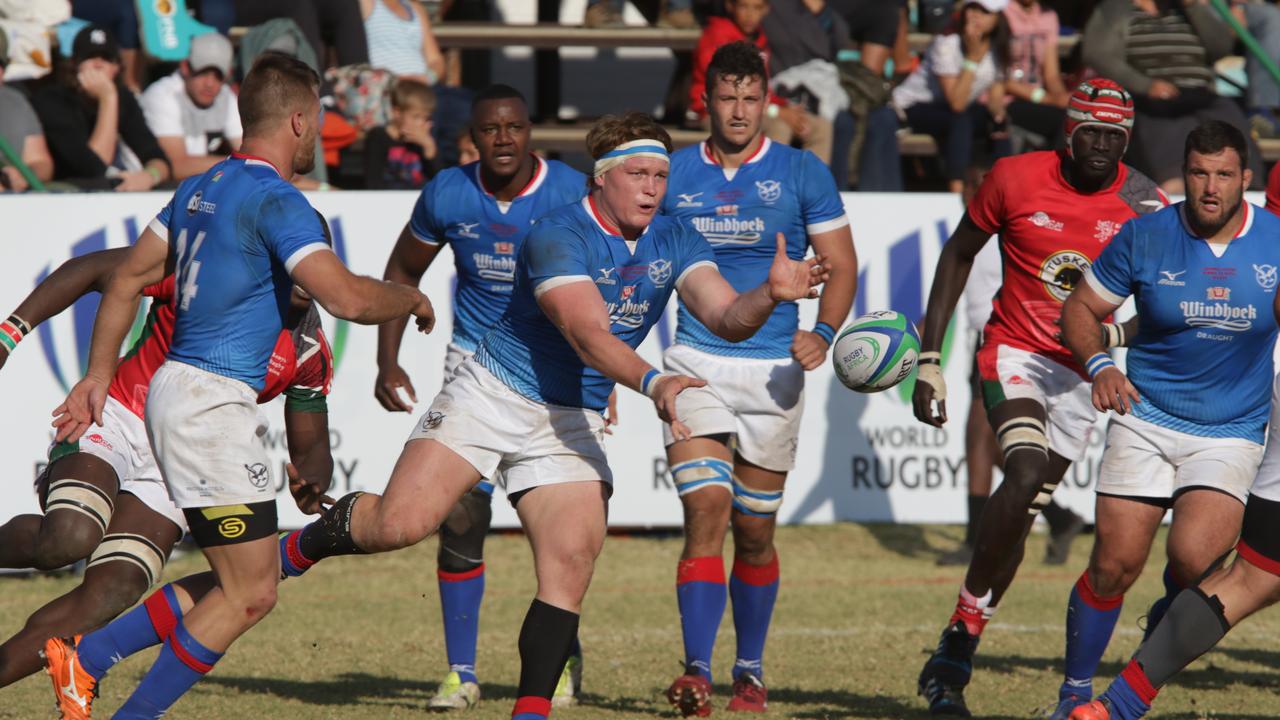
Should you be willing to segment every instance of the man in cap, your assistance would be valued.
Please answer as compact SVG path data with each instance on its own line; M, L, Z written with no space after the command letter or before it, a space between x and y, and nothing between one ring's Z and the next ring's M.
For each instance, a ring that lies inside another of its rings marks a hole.
M988 417L1003 456L1004 482L986 504L976 535L974 552L953 613L934 652L919 675L919 692L928 700L932 714L970 716L964 698L979 637L1012 580L1025 551L1025 539L1037 514L1046 506L1069 465L1083 456L1095 415L1085 369L1059 341L1057 324L1063 303L1107 243L1128 219L1162 208L1167 202L1152 181L1121 163L1133 125L1133 99L1115 82L1100 77L1080 85L1071 96L1066 127L1067 150L1026 153L998 161L984 180L960 224L941 251L929 299L913 402L916 419L939 428L947 419L940 348L947 328L975 257L993 233L1000 236L1004 275L978 354L978 370ZM1123 345L1122 331L1111 325L1106 346Z
M231 70L233 51L230 41L220 33L210 32L192 38L189 56L174 73L153 83L142 95L142 104L147 123L172 166L175 178L180 180L204 172L238 148L243 134L235 95L227 84Z

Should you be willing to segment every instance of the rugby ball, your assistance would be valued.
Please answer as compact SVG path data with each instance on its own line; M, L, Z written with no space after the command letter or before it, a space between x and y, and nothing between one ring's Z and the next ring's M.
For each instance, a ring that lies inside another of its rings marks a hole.
M915 367L920 348L919 336L912 322L896 311L880 311L866 314L854 320L838 333L833 346L832 359L837 377L847 387L855 391L865 393L879 392L895 386L907 377Z

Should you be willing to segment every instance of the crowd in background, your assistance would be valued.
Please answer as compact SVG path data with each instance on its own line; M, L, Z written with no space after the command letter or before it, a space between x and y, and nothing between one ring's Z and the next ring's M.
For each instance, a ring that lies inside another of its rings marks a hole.
M772 139L810 149L827 163L840 188L882 192L934 185L960 192L997 158L1025 150L1060 148L1069 88L1082 79L1100 74L1122 83L1135 97L1138 121L1127 160L1172 192L1181 192L1179 153L1166 152L1195 124L1207 118L1226 120L1256 139L1277 136L1280 82L1253 53L1244 52L1233 26L1248 28L1268 57L1280 59L1280 7L1265 0L1231 0L1232 24L1204 0L643 0L636 3L661 27L702 30L690 62L678 63L665 122L695 130L707 127L701 80L714 49L733 40L753 41L767 57L772 81L765 128ZM235 91L238 78L262 52L287 52L312 65L323 77L324 126L320 141L325 162L296 184L303 188L419 189L440 169L475 159L466 126L470 95L489 81L486 62L465 74L458 54L443 53L432 32L434 22L492 17L487 0L174 0L137 6L130 0L0 0L0 189L150 190L202 172L238 147L241 135ZM588 0L583 23L587 27L621 26L623 0ZM899 138L908 134L932 136L937 158L901 157ZM1243 53L1244 71L1223 77L1214 63ZM934 34L924 51L912 53L908 31ZM1253 152L1254 178L1262 178L1260 153ZM1074 35L1070 53L1060 52L1060 38Z

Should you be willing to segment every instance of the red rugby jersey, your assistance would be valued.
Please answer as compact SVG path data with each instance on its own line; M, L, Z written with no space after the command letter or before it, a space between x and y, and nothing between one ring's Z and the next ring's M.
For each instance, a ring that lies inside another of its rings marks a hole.
M993 310L984 331L984 342L1011 346L1046 356L1083 373L1069 351L1055 339L1062 303L1124 222L1136 216L1153 212L1169 204L1167 199L1152 180L1122 163L1112 185L1093 194L1080 193L1061 176L1061 154L1055 151L1038 151L1001 159L995 163L968 207L968 216L982 230L998 235L1003 265L1003 283L993 301Z
M261 405L285 393L288 408L303 411L324 411L333 376L332 354L322 330L318 312L313 304L296 326L282 330L270 359L264 387L257 400ZM139 417L143 417L149 383L154 374L165 361L174 328L175 278L171 275L160 282L145 289L144 295L153 299L141 336L121 359L109 389L109 395L126 406Z

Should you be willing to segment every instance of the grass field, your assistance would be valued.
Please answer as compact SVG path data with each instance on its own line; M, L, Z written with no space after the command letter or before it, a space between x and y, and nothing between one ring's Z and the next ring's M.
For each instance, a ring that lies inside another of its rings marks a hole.
M784 529L779 532L783 584L765 658L772 718L927 718L915 693L915 677L953 605L961 570L934 566L937 554L954 546L959 528L845 524ZM445 665L434 575L434 540L384 557L331 559L282 587L277 610L229 652L213 673L172 710L171 718L415 718L421 716ZM581 634L586 656L583 705L555 714L565 719L674 717L660 693L680 670L681 647L673 587L678 538L612 537L606 544L585 609ZM1066 567L1042 566L1043 536L1035 536L1014 589L984 637L968 698L977 718L1035 718L1057 697L1066 595L1086 561L1091 536L1080 538ZM1270 718L1280 716L1280 610L1254 618L1205 658L1191 666L1158 700L1156 716L1167 718ZM520 535L492 536L487 547L488 587L482 618L479 665L486 700L467 718L508 719L517 681L516 635L534 589L527 547ZM1131 593L1100 672L1107 679L1117 672L1140 638L1136 623L1158 591L1160 562L1157 558ZM12 633L30 610L75 582L65 577L0 580L0 632ZM53 718L49 683L39 675L0 691L0 718ZM106 681L94 717L110 717L149 665L153 651L124 662ZM723 708L733 647L732 624L726 612L717 648L717 708ZM199 555L187 555L166 569L170 578L203 568Z

